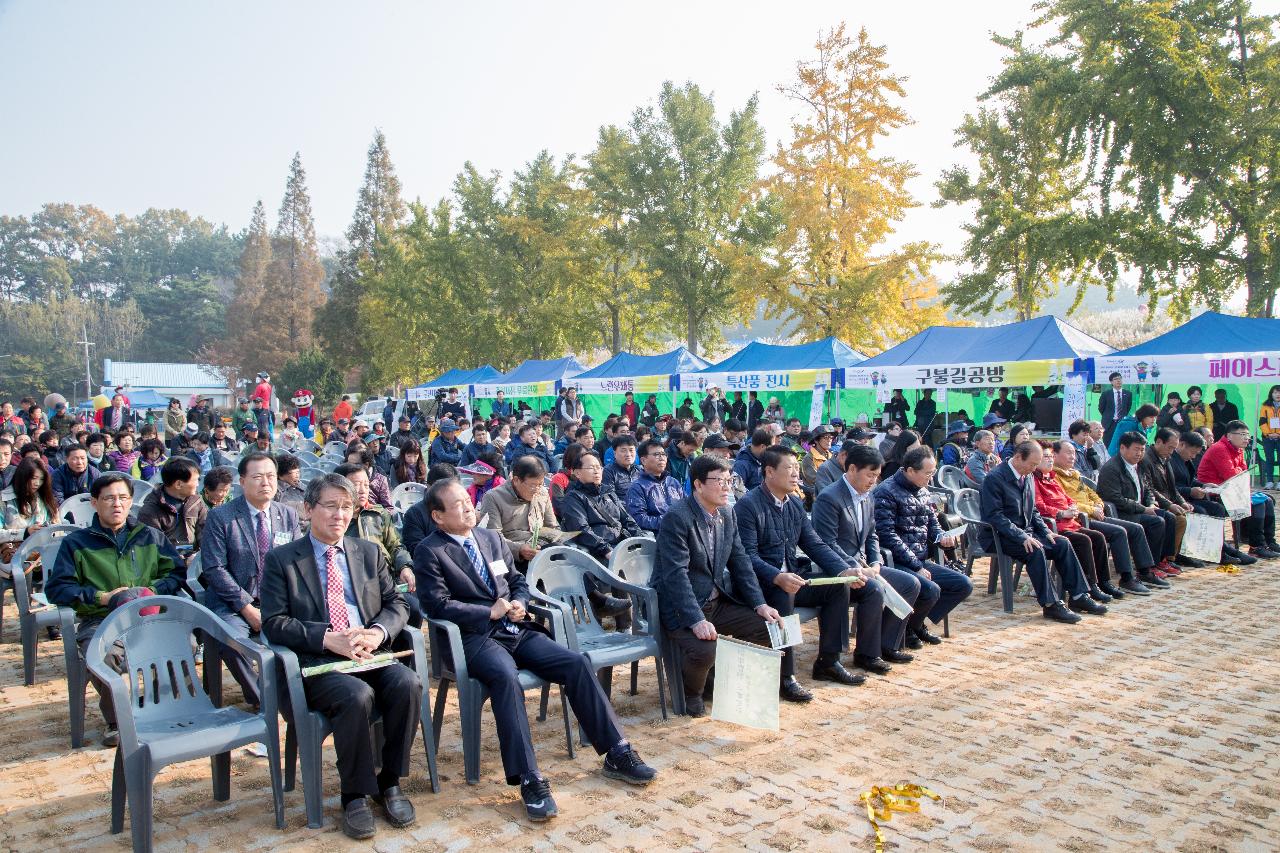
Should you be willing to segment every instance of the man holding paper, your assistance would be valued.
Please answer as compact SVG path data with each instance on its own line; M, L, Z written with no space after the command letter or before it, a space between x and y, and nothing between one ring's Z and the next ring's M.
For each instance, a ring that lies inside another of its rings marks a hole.
M1249 445L1251 438L1248 425L1238 420L1232 420L1225 424L1225 434L1205 451L1198 468L1198 478L1206 484L1212 486L1220 485L1248 470L1245 460L1244 449ZM1263 499L1250 504L1250 517L1244 519L1242 525L1249 542L1251 554L1261 559L1269 559L1280 557L1280 547L1275 538L1274 500L1264 493L1258 493Z
M262 633L272 643L293 649L303 667L346 660L368 660L377 652L386 652L407 623L409 608L396 589L386 558L376 544L344 535L356 510L356 490L346 478L331 472L310 481L303 500L303 513L310 521L309 535L269 551L265 561L261 593ZM304 689L309 707L329 718L333 730L343 812L342 829L350 838L372 838L376 828L366 797L374 798L393 827L410 826L416 819L413 807L398 785L408 773L410 753L420 715L422 686L414 670L391 661L388 665L357 672L330 671L304 678ZM381 714L383 741L380 761L376 757L371 715L375 706Z
M727 460L705 454L692 461L690 468L692 495L671 508L663 518L657 534L657 551L651 583L658 594L660 619L668 641L677 645L682 653L681 677L687 715L704 716L708 674L715 661L717 637L722 634L765 646L771 645L766 624L779 621L779 612L766 603L755 572L738 535L736 516L727 506L732 492L733 468ZM674 691L676 673L670 674Z
M467 492L458 480L441 480L431 487L424 500L438 529L418 544L413 556L420 602L428 618L448 620L458 625L469 674L484 685L491 697L506 782L518 786L529 819L542 822L558 814L549 784L539 772L530 736L519 670L526 669L548 682L563 685L570 705L596 751L605 756L602 772L606 777L638 785L649 784L657 775L632 748L588 658L553 641L542 627L527 618L531 592L524 575L512 570L513 556L504 539L495 531L476 527L476 512Z
M819 647L812 678L853 686L864 683L865 675L851 673L842 666L839 656L848 645L850 588L865 586L865 579L850 567L848 560L828 546L816 533L800 499L794 497L799 481L799 463L794 451L780 444L768 448L761 454L762 484L749 492L733 506L744 551L750 559L767 602L784 616L792 614L797 606L819 608ZM794 646L784 650L781 668L780 698L791 702L809 702L813 694L795 679ZM810 578L828 578L847 575L852 582L818 586L808 585ZM867 595L867 603L877 609L884 604L878 589ZM806 571L800 564L797 548L817 567L817 572Z
M910 663L914 657L902 649L908 622L888 607L868 599L865 591L886 583L913 610L911 622L921 624L936 600L936 586L931 597L923 596L921 584L910 572L882 566L879 541L875 528L873 489L878 481L883 459L878 450L865 445L855 445L846 452L845 473L840 480L823 490L814 502L812 521L817 534L848 561L850 572L856 571L870 582L865 586L851 591L857 619L854 665L877 674L886 674L894 663ZM881 595L889 596L882 588Z

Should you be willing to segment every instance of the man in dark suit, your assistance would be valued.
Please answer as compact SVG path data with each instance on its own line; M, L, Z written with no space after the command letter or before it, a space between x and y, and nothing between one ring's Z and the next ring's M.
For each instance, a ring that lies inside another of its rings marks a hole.
M300 535L296 510L274 500L277 489L277 470L275 460L268 454L253 452L240 459L238 468L243 495L209 511L200 541L201 567L206 588L203 603L226 623L233 633L244 638L251 638L262 630L260 594L266 555L272 548L289 543ZM232 675L241 686L246 700L252 705L258 705L257 678L247 660L232 648L222 648L223 659Z
M1090 599L1088 582L1068 540L1050 531L1035 509L1034 485L1031 475L1040 465L1043 450L1035 441L1022 441L1015 449L1009 460L989 472L980 490L981 521L986 523L979 528L979 541L984 549L992 550L994 536L999 536L1004 554L1024 562L1045 618L1070 624L1080 622L1078 613L1105 614L1108 608ZM1070 600L1068 609L1058 598L1048 572L1048 558L1053 559Z
M1132 393L1123 388L1123 376L1118 372L1114 372L1109 376L1110 388L1102 392L1099 399L1099 415L1104 428L1103 441L1104 445L1110 446L1112 437L1118 422L1129 414L1132 404Z
M858 667L879 674L886 674L894 663L910 663L915 657L901 650L908 622L884 607L882 595L867 595L881 583L887 583L913 607L912 621L921 624L938 598L936 594L923 596L921 583L912 573L883 566L875 525L873 489L878 481L883 459L878 450L868 446L854 444L845 454L845 475L817 495L812 512L812 523L817 534L870 581L866 586L851 591L850 597L856 609L856 643L853 663Z
M536 624L528 620L529 587L523 575L511 570L515 563L510 550L497 531L476 527L476 512L466 491L456 479L433 484L424 500L438 528L419 544L413 556L418 596L428 618L453 621L459 628L469 674L485 685L491 697L507 784L518 785L530 819L540 822L558 814L548 782L539 774L532 746L518 669L526 669L548 681L563 685L574 712L598 753L606 756L602 773L607 777L641 785L650 783L657 774L636 753L621 731L621 725L587 658L556 643Z
M1164 578L1179 571L1170 563L1176 553L1174 545L1177 524L1173 514L1158 507L1149 483L1144 482L1138 467L1145 454L1147 443L1145 436L1134 430L1119 436L1119 452L1100 468L1097 491L1101 500L1115 505L1117 517L1123 520L1140 524L1144 528L1151 553L1160 562L1152 568L1140 572L1139 578L1145 585L1167 589L1170 585Z
M732 469L728 461L712 455L695 457L690 467L692 495L672 507L663 517L657 536L657 551L651 583L658 594L659 614L668 641L676 644L682 652L681 674L687 715L697 717L705 715L705 694L709 672L714 663L719 633L766 646L770 645L766 623L779 620L778 611L766 603L755 572L738 535L735 514L727 508L732 491Z
M750 491L733 506L744 550L750 559L767 602L784 616L792 614L797 606L819 608L819 647L812 674L814 679L855 686L865 682L865 676L848 672L838 659L848 643L850 586L865 586L865 580L846 558L831 549L815 532L801 501L796 496L799 484L799 464L794 451L780 445L767 448L760 457L763 473L763 483ZM813 694L795 679L795 649L791 647L784 650L781 667L780 696L789 702L809 702ZM817 586L807 585L810 577L830 577L856 575L857 579L849 583ZM809 558L816 572L801 567L797 548Z
M346 478L330 472L310 482L302 503L310 524L309 535L272 549L265 558L261 596L262 632L270 642L293 649L303 667L348 659L360 661L389 650L408 619L408 606L397 591L385 557L376 544L344 535L356 509L355 490ZM362 839L374 836L374 821L366 797L373 797L394 827L406 827L416 820L413 807L398 785L409 772L409 757L420 715L422 686L414 670L395 661L385 666L356 673L331 672L305 677L303 686L309 707L331 719L343 810L342 829L350 838ZM381 715L383 743L380 761L375 761L376 749L371 722L374 707Z

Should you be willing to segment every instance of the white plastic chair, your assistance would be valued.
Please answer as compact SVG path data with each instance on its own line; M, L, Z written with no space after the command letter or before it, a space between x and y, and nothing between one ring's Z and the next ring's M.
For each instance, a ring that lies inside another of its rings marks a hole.
M59 508L57 520L59 524L69 524L79 527L88 527L96 516L96 512L91 502L91 496L87 493L82 493L66 500Z
M424 499L427 489L424 484L412 482L398 484L392 491L390 496L394 510L402 514Z

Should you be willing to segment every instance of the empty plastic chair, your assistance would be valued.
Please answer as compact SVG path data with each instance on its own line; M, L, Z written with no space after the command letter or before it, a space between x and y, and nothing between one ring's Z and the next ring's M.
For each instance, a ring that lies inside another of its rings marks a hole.
M213 613L198 604L176 596L152 596L133 600L117 608L101 623L85 654L88 669L109 687L118 719L119 738L112 781L111 832L122 833L126 797L128 802L134 851L152 850L152 790L155 773L169 764L210 756L215 800L224 801L230 798L230 753L235 748L258 742L266 744L277 829L284 829L283 795L279 766L278 724L274 657L269 649L233 636ZM199 684L190 639L196 629L235 648L258 665L262 707L258 713L214 706ZM107 662L117 641L123 646L126 671L123 676ZM151 607L159 612L142 614Z
M86 493L82 493L66 500L60 505L57 519L59 524L69 524L78 527L86 527L90 525L96 514L91 502L90 496Z

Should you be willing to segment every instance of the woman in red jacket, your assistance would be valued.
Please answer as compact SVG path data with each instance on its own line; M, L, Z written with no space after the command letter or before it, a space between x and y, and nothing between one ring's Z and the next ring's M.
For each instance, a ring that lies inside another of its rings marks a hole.
M1197 479L1206 484L1218 485L1247 470L1244 451L1251 439L1248 425L1237 419L1226 424L1224 437L1213 443L1204 453L1197 469ZM1262 559L1272 559L1280 555L1280 546L1275 539L1274 499L1269 495L1259 492L1264 499L1251 505L1251 516L1244 520L1243 527L1252 554Z
M1033 474L1036 511L1048 521L1056 521L1056 533L1067 539L1075 552L1090 587L1089 596L1102 604L1113 599L1098 586L1099 567L1104 578L1109 579L1107 568L1108 552L1106 538L1103 533L1083 526L1080 519L1088 518L1067 495L1053 474L1054 456L1050 442L1040 440L1043 451L1041 465Z

